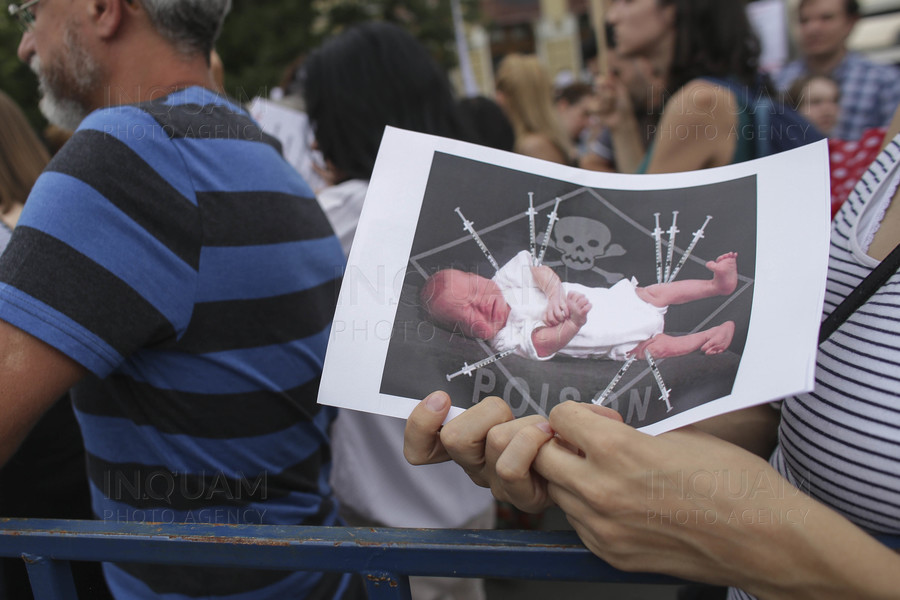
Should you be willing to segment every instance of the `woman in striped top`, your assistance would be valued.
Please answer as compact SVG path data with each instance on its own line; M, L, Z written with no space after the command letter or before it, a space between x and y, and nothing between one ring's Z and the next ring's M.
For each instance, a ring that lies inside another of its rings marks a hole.
M798 599L897 598L900 591L900 556L872 536L900 534L900 275L896 273L819 348L815 391L784 400L777 445L769 463L694 426L651 438L619 422L617 413L570 401L555 408L548 423L537 417L513 420L507 406L498 399L487 399L439 429L451 402L441 391L427 397L409 418L406 434L406 452L410 462L421 463L451 458L462 464L477 483L491 486L495 496L531 511L558 504L590 550L623 570L661 572L696 581L731 586L730 598ZM900 241L900 110L883 149L833 222L825 312L829 314ZM775 411L764 405L726 420L747 439L749 431L764 432ZM547 443L556 436L569 444Z

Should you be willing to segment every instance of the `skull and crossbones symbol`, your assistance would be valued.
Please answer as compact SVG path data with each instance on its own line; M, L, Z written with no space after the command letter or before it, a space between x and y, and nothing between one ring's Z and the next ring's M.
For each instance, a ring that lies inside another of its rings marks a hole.
M591 270L601 275L611 284L623 278L622 273L610 273L597 266L596 262L601 259L622 256L627 252L620 244L610 244L612 237L610 230L604 223L585 217L572 216L561 218L556 224L550 246L560 252L562 264L571 269L581 271Z

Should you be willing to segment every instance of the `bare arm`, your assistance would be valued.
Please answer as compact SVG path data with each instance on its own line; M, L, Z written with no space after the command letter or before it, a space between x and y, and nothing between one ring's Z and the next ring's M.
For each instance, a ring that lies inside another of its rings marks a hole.
M579 158L579 168L595 171L612 173L616 172L615 164L609 160L596 154L589 153Z
M634 112L634 107L626 87L615 75L610 74L597 84L597 95L600 106L599 120L611 133L615 157L615 165L618 171L624 173L635 173L643 159L646 151L646 140L641 131L639 122Z
M696 423L694 427L699 430L736 445L756 455L768 459L777 444L777 432L780 419L780 412L767 403L756 406L728 413Z
M652 159L648 168L648 173L667 173L689 171L730 164L738 141L737 130L739 111L733 93L706 81L694 80L682 87L666 104L655 137L655 146Z
M556 273L548 266L531 266L531 273L536 285L544 293L548 300L548 304L544 316L544 321L547 326L556 326L563 322L568 316L568 310L566 302L566 295L560 279Z
M900 188L895 193L878 230L868 250L868 255L878 260L883 260L900 241L900 202L898 198L900 194ZM900 131L900 108L896 112L884 139L885 147Z
M530 270L536 284L549 298L551 294L557 294L562 292L562 282L558 275L549 267L542 265L540 266L532 266Z
M548 138L540 134L527 134L516 142L516 152L529 156L565 165L570 164L569 158Z
M532 342L539 357L551 356L567 345L571 341L586 322L588 313L592 307L585 296L576 292L569 292L566 298L568 316L555 326L539 327L532 332Z
M44 412L68 389L86 374L85 369L73 360L41 341L0 320L0 464L4 464L12 455Z
M569 402L556 407L550 414L551 429L581 454L554 441L540 447L534 467L546 479L549 496L560 505L588 548L615 566L629 571L650 570L719 585L735 585L766 600L865 598L871 600L896 597L900 582L900 557L841 516L789 484L764 460L691 427L652 437L593 413L586 405Z

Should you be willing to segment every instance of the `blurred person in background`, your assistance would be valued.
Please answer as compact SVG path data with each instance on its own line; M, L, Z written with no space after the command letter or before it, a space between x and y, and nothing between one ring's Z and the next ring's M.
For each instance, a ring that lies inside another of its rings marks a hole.
M616 49L623 58L646 58L654 76L662 82L662 90L649 96L653 110L661 110L649 149L644 151L646 137L634 112L628 89L612 75L597 84L602 116L606 114L615 146L617 167L622 172L668 173L720 166L756 158L755 137L751 111L741 107L739 100L728 87L706 78L725 80L750 89L750 97L769 92L767 82L758 69L760 45L748 19L742 2L723 2L719 0L612 0L605 16L614 33Z
M620 167L616 160L616 151L613 131L632 128L635 137L625 136L624 140L620 137L619 141L626 145L625 159L627 160L629 147L633 156L643 156L654 136L664 101L664 84L661 77L653 68L648 58L643 56L624 57L610 44L605 55L610 80L621 84L617 91L620 95L616 99L615 110L608 110L611 105L607 100L607 110L600 115L598 99L596 103L599 111L592 116L599 133L587 140L579 166L586 169L609 172L628 172L626 167ZM599 85L604 87L605 79L598 79ZM611 44L614 38L610 34L607 39ZM632 144L639 145L632 149Z
M474 136L459 112L448 80L422 44L398 26L380 21L352 27L311 52L304 63L301 79L306 107L319 147L336 184L319 192L318 198L345 251L349 253L385 126L477 142L489 138ZM425 471L409 466L402 453L404 420L384 416L342 409L332 427L333 468L329 479L341 506L341 514L349 525L362 526L449 528L492 528L494 523L494 501L489 492L474 485L461 471L450 465L438 465ZM482 580L410 577L414 600L477 600L485 597Z
M775 77L777 87L784 91L798 78L808 75L827 75L836 80L840 88L840 117L830 136L843 140L859 140L867 129L887 126L900 101L900 70L893 66L877 64L859 54L848 49L847 41L860 18L860 8L858 0L800 0L798 7L798 41L801 57L787 64Z
M824 134L828 136L830 168L831 206L832 216L836 215L840 207L879 152L886 132L886 127L874 127L865 130L858 140L844 140L833 136L840 111L840 88L835 80L825 75L813 75L800 78L793 83L785 94L785 101L806 118Z
M589 131L597 111L597 100L591 85L581 82L573 82L557 90L555 97L554 104L562 124L569 137L570 142L575 146L578 162L586 152Z
M503 58L498 67L495 78L495 97L498 104L503 108L515 131L515 152L525 155L567 165L574 165L576 160L575 149L553 106L553 84L549 75L537 56L513 53Z
M50 159L47 149L42 143L31 127L20 107L4 92L0 90L0 121L3 125L0 129L0 252L5 247L22 211L27 197L34 183Z
M831 137L837 124L840 112L840 87L836 80L826 75L813 75L802 77L794 81L785 93L785 101L802 115L825 136Z
M513 151L515 140L515 134L511 124L500 106L493 100L484 96L461 98L456 104L463 119L467 122L470 133L474 136L473 140L478 144L505 151Z

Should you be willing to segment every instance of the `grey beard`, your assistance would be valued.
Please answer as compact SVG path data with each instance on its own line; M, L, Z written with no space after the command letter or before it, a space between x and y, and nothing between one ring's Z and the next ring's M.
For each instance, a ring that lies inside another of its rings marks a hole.
M96 62L86 53L71 29L67 29L64 35L64 41L66 53L63 66L53 65L53 67L64 69L64 74L49 72L41 68L40 58L35 54L29 65L38 77L41 96L39 108L49 122L64 129L75 130L83 120L91 111L82 100L96 83L98 70Z

